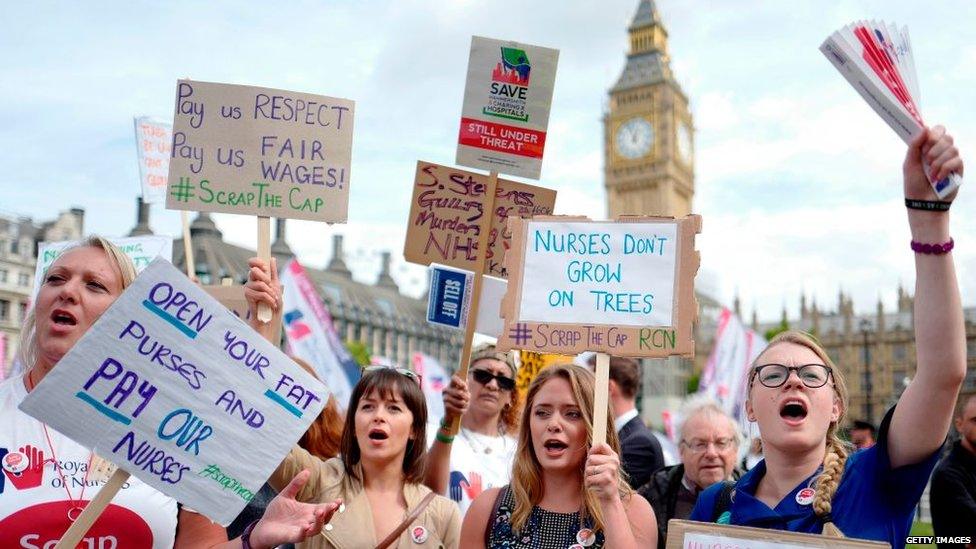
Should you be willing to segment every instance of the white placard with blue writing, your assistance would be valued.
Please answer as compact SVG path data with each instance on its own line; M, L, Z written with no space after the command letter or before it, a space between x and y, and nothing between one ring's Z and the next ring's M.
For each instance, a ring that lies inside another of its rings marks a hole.
M98 453L141 480L223 525L229 524L256 493L321 410L329 394L325 387L166 261L157 258L84 335L22 403L20 409Z
M628 326L671 326L676 275L677 227L675 223L566 222L528 221L523 279L518 319L523 322L542 322Z

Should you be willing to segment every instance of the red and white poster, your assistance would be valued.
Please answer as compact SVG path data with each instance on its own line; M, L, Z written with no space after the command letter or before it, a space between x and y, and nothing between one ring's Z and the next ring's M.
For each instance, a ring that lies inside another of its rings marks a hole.
M134 118L136 142L143 201L147 203L165 202L172 141L172 127L170 123L158 120L147 116Z
M459 134L456 164L534 179L540 179L542 162L559 51L554 49L475 36L472 40Z

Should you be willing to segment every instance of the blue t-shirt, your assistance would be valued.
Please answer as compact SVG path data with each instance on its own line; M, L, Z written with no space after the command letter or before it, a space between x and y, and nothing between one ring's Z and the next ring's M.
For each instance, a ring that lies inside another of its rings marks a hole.
M887 449L887 432L894 407L886 415L879 430L878 443L871 448L853 453L847 460L841 482L833 498L831 515L834 523L847 537L889 542L894 548L902 548L909 533L917 504L939 457L938 450L922 462L891 469ZM822 524L815 514L811 504L802 505L795 499L798 491L811 486L819 471L799 484L773 510L754 496L759 483L766 471L765 461L761 461L738 481L732 496L729 524L806 533L822 533ZM723 484L719 483L702 492L689 520L710 522Z

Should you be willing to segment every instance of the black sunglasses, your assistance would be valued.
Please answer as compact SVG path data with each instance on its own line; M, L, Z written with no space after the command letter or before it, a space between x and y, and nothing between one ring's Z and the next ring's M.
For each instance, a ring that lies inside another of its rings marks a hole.
M496 380L498 387L503 390L508 391L514 390L515 386L515 380L509 377L501 375L496 375L486 370L480 369L473 369L469 372L477 382L483 385L487 385L492 379Z

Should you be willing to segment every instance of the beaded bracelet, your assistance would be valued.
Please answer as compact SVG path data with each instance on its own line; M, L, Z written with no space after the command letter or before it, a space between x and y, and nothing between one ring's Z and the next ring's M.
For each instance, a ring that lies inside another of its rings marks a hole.
M911 240L911 249L916 253L932 255L942 255L950 252L954 247L954 239L950 238L948 242L940 244L938 243L934 244L922 243Z

